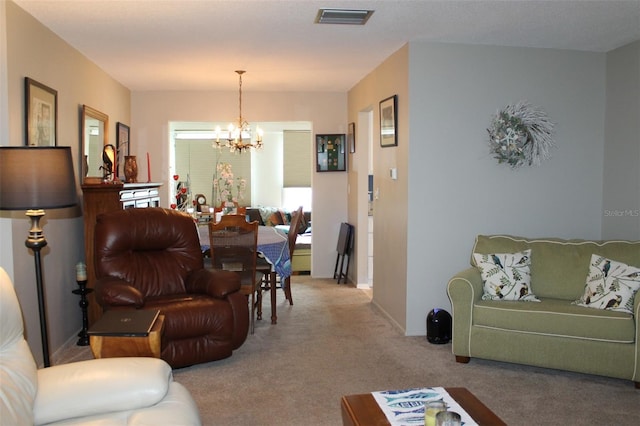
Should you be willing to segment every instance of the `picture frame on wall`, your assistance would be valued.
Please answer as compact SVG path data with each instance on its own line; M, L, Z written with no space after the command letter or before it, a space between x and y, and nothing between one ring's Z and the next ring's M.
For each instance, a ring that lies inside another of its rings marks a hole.
M349 148L349 152L351 153L355 153L356 151L355 138L355 124L356 123L352 122L348 124L347 141Z
M380 121L380 147L393 147L398 145L397 126L397 95L393 95L381 101L379 105Z
M49 147L57 145L57 91L28 77L25 77L25 123L26 145L34 147Z
M130 155L130 127L124 123L118 122L116 124L116 141L117 163L116 175L121 178L124 178L124 166L122 169L122 176L120 170L120 165L124 165L125 157Z
M346 138L345 134L316 134L316 172L346 171Z

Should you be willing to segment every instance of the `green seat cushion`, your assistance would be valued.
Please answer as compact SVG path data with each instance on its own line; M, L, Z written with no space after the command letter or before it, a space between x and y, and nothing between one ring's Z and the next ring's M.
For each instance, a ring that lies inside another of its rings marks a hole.
M612 342L631 343L635 340L635 328L633 315L621 312L594 309L578 306L567 300L547 298L540 298L540 303L523 303L516 301L492 301L484 300L476 302L473 309L473 325L523 333L530 333L573 338Z

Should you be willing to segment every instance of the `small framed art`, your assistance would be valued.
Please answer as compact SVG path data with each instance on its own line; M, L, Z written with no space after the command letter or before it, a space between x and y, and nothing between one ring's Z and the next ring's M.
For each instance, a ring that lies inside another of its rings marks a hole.
M129 139L130 127L118 121L116 127L117 127L116 131L117 139L116 137L117 149L119 151L123 151L124 155L130 155L130 141Z
M57 146L57 91L28 77L25 77L25 101L26 145L35 147L42 146Z
M116 141L117 163L117 170L116 172L118 177L124 176L124 166L122 169L122 176L120 173L120 165L125 165L125 157L130 155L130 127L120 122L116 122Z
M392 147L398 145L397 130L397 95L394 95L381 101L379 105L380 115L380 143L381 147Z
M317 134L316 137L316 171L319 172L342 171L346 171L346 148L345 150L346 141L345 134Z
M356 123L352 122L348 124L347 142L349 147L349 152L351 153L355 153L356 149L355 144L355 124Z

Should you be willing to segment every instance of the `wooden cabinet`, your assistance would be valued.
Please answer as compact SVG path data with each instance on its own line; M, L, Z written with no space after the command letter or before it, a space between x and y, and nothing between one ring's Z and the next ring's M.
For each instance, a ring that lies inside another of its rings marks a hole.
M85 248L85 256L87 267L87 288L94 288L96 279L95 274L94 231L97 216L103 213L120 210L124 208L159 207L159 192L160 183L134 183L130 184L116 183L82 184ZM95 293L93 292L88 295L89 304L88 309L89 327L102 315L102 310L95 300Z

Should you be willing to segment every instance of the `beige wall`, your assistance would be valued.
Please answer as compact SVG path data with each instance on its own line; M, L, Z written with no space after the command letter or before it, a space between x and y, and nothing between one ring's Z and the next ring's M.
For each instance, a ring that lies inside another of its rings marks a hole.
M637 127L628 123L617 134L619 142L605 141L605 103L615 94L606 92L607 54L544 49L426 43L412 43L399 50L349 91L349 121L357 121L363 111L373 111L373 152L374 190L379 189L380 197L374 203L374 253L373 300L408 335L425 335L425 315L435 307L450 309L445 286L451 276L467 266L474 237L478 234L504 233L526 236L597 239L602 237L603 193L602 184L606 169L615 168L611 160L626 152L630 158L637 158L637 134L632 138L628 130ZM538 167L524 167L515 171L497 163L488 152L485 128L495 110L524 98L544 110L557 125L555 136L557 144L549 160ZM378 102L394 93L398 94L399 147L379 148ZM614 174L623 193L614 197L632 206L623 208L635 213L637 198L637 167L629 172ZM366 167L366 154L361 143L353 159L358 168L350 172L349 182L353 187L359 185ZM637 112L637 76L613 87L620 93L634 93L618 101L635 99L629 110ZM610 63L637 59L637 43L611 56ZM353 192L349 196L349 219L360 218L361 202ZM638 217L628 217L629 225L618 227L632 238ZM399 180L391 181L388 171L397 166ZM623 72L624 68L619 66L612 71Z
M603 209L602 220L603 238L640 239L640 65L640 40L607 53L607 97L606 148L604 152L604 164L605 170L603 188Z
M406 329L407 285L407 205L409 134L408 46L406 45L392 55L354 87L349 93L349 121L358 121L359 112L373 111L373 129L372 133L374 192L379 191L379 198L374 200L374 242L373 301L402 329ZM379 102L393 95L398 95L398 146L381 148L379 134L380 125L379 112ZM351 174L350 182L354 186L363 186L362 180L366 178L369 152L365 144L359 144L353 157L358 166ZM358 198L359 191L351 191L349 205L349 216L357 220L355 233L366 232L367 224L362 222L362 200ZM397 168L399 178L393 181L388 173L391 168ZM352 210L355 206L358 210L355 215ZM361 258L356 252L354 258ZM359 245L355 250L363 250Z
M29 77L56 90L58 94L58 146L71 146L77 177L80 145L80 112L82 104L87 104L109 115L109 133L113 139L116 121L128 123L130 116L130 92L10 0L0 4L6 15L6 23L0 29L6 36L7 47L5 60L7 65L6 91L0 95L8 106L8 139L2 131L2 145L20 146L25 144L24 127L24 78ZM50 348L52 354L69 339L75 339L75 334L81 327L81 317L77 297L70 292L75 288L75 264L84 259L83 225L80 208L49 210L42 223L48 246L42 250L44 282L48 315ZM41 362L41 350L33 255L24 246L29 226L23 212L1 212L3 241L11 241L13 250L0 252L0 265L13 273L14 282L24 312L27 338L37 360ZM68 190L80 192L79 186Z
M145 180L147 176L146 156L149 152L151 167L151 180L164 183L161 204L167 207L169 196L174 190L170 174L169 143L169 123L173 121L218 122L229 122L237 119L237 92L169 92L132 92L131 154L139 156L139 175ZM243 91L243 117L252 123L294 121L312 122L312 133L346 133L346 93L310 93L249 92ZM343 172L319 173L314 172L312 177L313 193L313 230L312 273L313 277L332 277L335 263L337 237L340 223L346 220L347 175ZM244 80L244 87L250 87L250 74Z
M502 233L532 237L600 238L601 231L605 104L606 54L561 50L416 42L410 44L411 131L408 238L407 307L407 335L425 335L425 318L432 308L451 309L446 290L447 283L454 274L468 266L475 235ZM551 158L538 166L525 166L515 170L497 162L489 152L486 128L497 109L524 99L545 111L556 125L554 136L557 146L551 152Z

